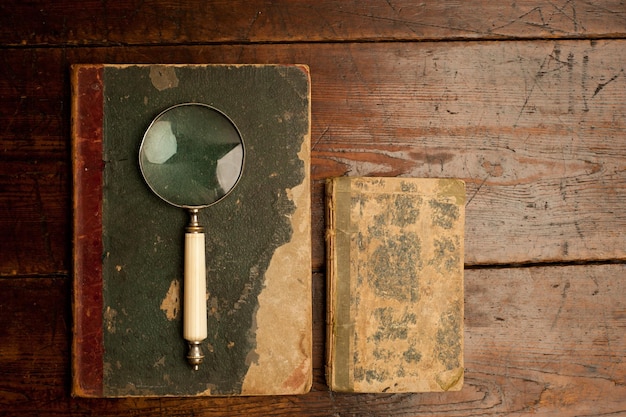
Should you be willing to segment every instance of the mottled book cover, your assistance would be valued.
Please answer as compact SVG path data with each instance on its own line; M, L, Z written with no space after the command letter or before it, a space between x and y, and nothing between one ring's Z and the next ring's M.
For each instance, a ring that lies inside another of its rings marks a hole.
M347 392L435 392L460 390L464 377L463 346L464 290L463 286L465 185L462 181L453 179L379 178L361 178L341 177L327 180L327 337L326 376L331 390Z
M310 78L308 68L302 65L79 65L72 68L72 115L74 199L73 395L89 397L239 395L305 394L311 387L311 301L310 162ZM169 205L153 194L141 175L138 154L143 136L153 119L168 107L183 103L201 103L219 109L236 124L246 148L245 163L239 183L219 204L199 210L206 237L206 292L208 335L202 345L206 357L196 372L186 361L187 345L182 336L182 300L184 231L189 219L186 210Z

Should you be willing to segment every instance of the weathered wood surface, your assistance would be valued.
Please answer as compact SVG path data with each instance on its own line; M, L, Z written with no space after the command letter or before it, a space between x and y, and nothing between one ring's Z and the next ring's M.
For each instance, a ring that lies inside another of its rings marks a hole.
M626 7L623 0L493 1L272 1L53 1L0 1L0 271L0 415L268 415L339 416L374 415L626 415L626 289L624 284L626 251ZM323 379L324 276L318 273L314 279L314 386L311 394L295 397L176 399L83 400L70 398L71 183L69 64L86 63L305 63L311 67L313 107L313 268L319 272L324 266L322 181L332 175L365 175L459 177L467 181L466 263L483 267L466 271L466 385L460 393L405 395L342 395L330 393ZM622 264L489 269L491 265L598 261Z
M0 42L6 45L118 45L241 42L306 42L360 40L486 39L521 38L574 38L623 37L626 33L625 4L619 0L590 1L586 0L560 0L548 2L538 0L506 1L442 1L416 2L412 0L385 0L365 1L321 0L312 2L283 0L268 2L240 0L232 1L192 1L180 2L127 0L111 2L89 1L80 2L36 0L27 2L13 1L0 3Z
M471 43L405 43L168 47L44 49L4 51L0 80L0 123L3 127L0 215L0 235L11 237L0 241L0 274L12 275L69 271L71 245L68 241L71 210L70 191L68 65L75 62L157 62L165 57L172 62L253 62L308 63L312 76L312 121L314 266L318 270L324 263L322 180L333 175L359 175L457 177L467 181L466 265L626 259L626 78L626 40L602 41L539 41Z
M299 415L314 416L387 415L402 416L441 415L445 416L504 415L572 416L577 415L622 415L626 410L626 304L623 295L626 291L626 265L539 267L504 269L482 269L466 271L465 384L461 392L396 395L346 395L329 392L323 378L324 308L324 278L321 273L314 276L314 384L312 392L302 396L235 398L90 400L69 398L69 343L71 335L71 317L69 309L69 278L7 279L0 281L0 324L2 343L0 354L0 408L15 415L38 415L43 413L59 415L139 416L164 415L230 416L241 415Z

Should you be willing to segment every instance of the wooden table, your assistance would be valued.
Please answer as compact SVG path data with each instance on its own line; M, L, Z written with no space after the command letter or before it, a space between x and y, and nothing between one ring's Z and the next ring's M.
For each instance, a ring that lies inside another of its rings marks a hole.
M308 416L413 415L626 415L626 71L626 6L619 0L502 1L285 1L173 2L164 0L103 2L34 0L30 2L6 1L0 5L0 316L0 415L304 415ZM314 384L310 394L291 397L85 400L70 397L71 285L71 186L69 65L75 63L308 63L312 76L312 165L314 308ZM324 382L324 272L322 183L328 176L365 175L463 178L467 184L465 354L466 376L464 389L458 393L398 395L347 395L330 392Z

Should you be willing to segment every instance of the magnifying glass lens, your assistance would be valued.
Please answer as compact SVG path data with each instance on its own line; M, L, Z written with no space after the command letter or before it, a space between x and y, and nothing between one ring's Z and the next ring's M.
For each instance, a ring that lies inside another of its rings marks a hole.
M209 106L197 104L178 105L165 111L155 119L146 132L140 151L140 163L142 172L150 188L160 197L171 204L181 207L205 207L216 202L228 194L236 184L241 174L244 156L242 141L238 131L229 118L219 111Z

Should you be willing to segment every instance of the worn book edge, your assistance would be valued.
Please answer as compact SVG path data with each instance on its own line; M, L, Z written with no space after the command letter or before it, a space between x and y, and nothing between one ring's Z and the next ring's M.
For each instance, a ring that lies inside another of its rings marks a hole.
M102 305L102 270L101 259L103 246L101 241L102 227L102 138L103 104L102 65L82 65L72 67L72 124L73 198L74 217L73 222L73 305L74 323L72 345L72 395L84 397L102 397L103 371L101 365L103 353Z

